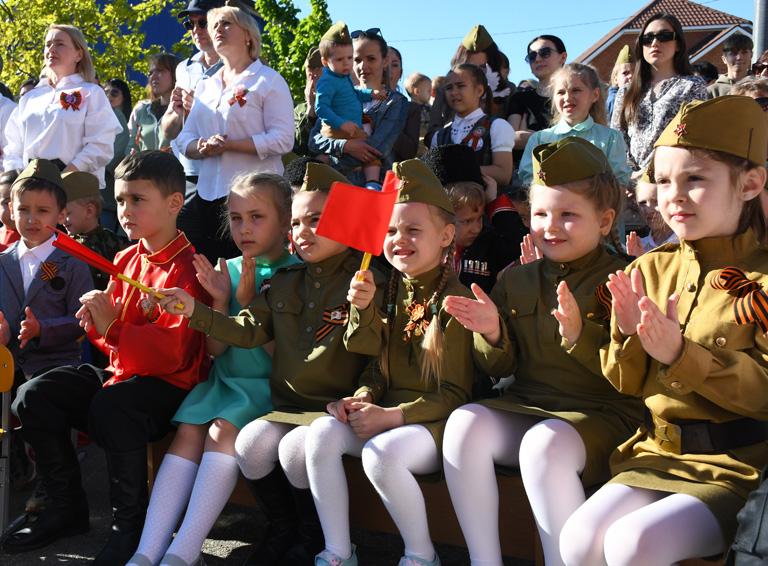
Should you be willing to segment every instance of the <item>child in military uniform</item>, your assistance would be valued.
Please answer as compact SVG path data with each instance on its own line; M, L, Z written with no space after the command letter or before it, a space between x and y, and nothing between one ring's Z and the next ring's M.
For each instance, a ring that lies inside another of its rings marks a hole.
M325 550L316 557L316 566L357 565L357 559L350 541L348 493L342 459L343 453L361 457L367 475L378 491L405 541L405 553L400 566L435 566L440 563L430 539L423 496L414 475L440 471L440 450L446 419L453 409L469 401L475 371L472 356L472 334L446 313L441 305L446 294L471 295L453 273L451 259L454 247L455 218L449 198L435 175L419 159L396 163L393 169L402 182L384 245L384 254L394 268L386 301L386 318L380 318L374 302L375 286L372 272L364 271L352 281L349 296L353 306L347 336L348 349L383 356L367 367L366 374L376 386L364 385L353 395L328 404L329 416L312 423L307 439L307 463L312 490L316 500L326 542Z
M332 182L348 182L342 175L325 164L308 163L305 184L293 198L291 223L292 243L305 263L283 267L271 277L269 289L261 293L235 318L205 307L180 289L159 289L166 296L159 304L168 312L189 317L189 326L231 346L250 348L275 340L270 383L273 411L243 427L236 439L235 452L240 468L257 500L271 522L267 537L248 560L247 564L276 564L306 566L324 547L308 479L304 453L304 443L309 424L324 415L328 404L357 390L359 379L370 359L368 355L348 352L343 342L344 330L350 317L347 298L348 284L359 263L347 246L316 235L315 230Z
M681 240L679 244L667 244L638 258L626 271L611 276L609 287L614 298L610 340L601 353L605 377L621 392L644 398L645 421L633 436L618 448L611 458L612 480L579 508L563 530L561 545L566 564L671 564L689 558L722 554L734 536L737 514L751 491L759 486L761 469L768 459L768 372L767 305L768 261L766 224L758 197L765 184L768 125L759 105L747 97L725 96L702 102L685 103L656 142L653 163L661 214Z
M498 523L498 498L493 464L518 467L536 520L547 565L560 565L559 533L568 518L585 500L585 489L609 479L608 459L615 446L630 435L641 421L640 401L617 392L603 379L597 354L606 339L610 307L602 297L608 275L626 264L621 258L609 255L601 242L604 236L615 242L615 219L623 194L603 152L582 138L568 137L533 149L534 183L531 187L531 236L544 258L505 271L489 297L476 285L472 285L477 301L452 296L445 300L450 313L475 332L486 353L480 364L492 376L516 375L514 384L500 397L461 407L450 416L445 434L444 465L449 490L473 563L502 565ZM583 310L583 318L572 305L573 301Z

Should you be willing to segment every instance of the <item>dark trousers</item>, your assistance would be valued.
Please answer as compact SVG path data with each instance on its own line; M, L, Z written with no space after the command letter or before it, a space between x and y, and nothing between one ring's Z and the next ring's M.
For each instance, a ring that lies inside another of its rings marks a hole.
M201 199L196 192L192 197L187 198L177 221L177 228L184 232L198 254L204 255L212 264L216 265L221 257L228 259L239 256L240 252L229 234L227 227L229 222L225 204L227 198L222 198L212 201Z
M188 392L153 376L135 376L125 381L103 387L103 383L111 377L111 373L87 364L78 367L68 366L57 368L31 379L20 387L11 408L20 420L22 437L35 449L36 442L73 428L87 433L93 442L109 453L122 454L145 448L148 443L159 439L172 430L170 420Z

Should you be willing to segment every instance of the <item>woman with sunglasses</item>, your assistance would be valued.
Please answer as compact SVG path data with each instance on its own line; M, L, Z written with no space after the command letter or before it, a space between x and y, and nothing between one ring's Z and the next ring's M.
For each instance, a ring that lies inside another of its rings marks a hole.
M113 142L121 128L102 88L98 85L85 38L81 31L74 26L53 24L47 28L44 45L45 66L39 83L20 100L5 128L5 145L2 149L4 170L24 168L31 159L42 158L53 161L65 172L81 170L92 173L99 179L100 189L105 187L105 167L113 157Z
M387 100L375 100L363 104L363 129L370 136L366 139L331 140L320 133L322 122L318 120L310 136L309 149L320 156L324 154L330 159L330 165L346 176L350 182L359 186L365 186L365 176L362 165L378 158L382 161L380 181L386 172L391 169L394 157L393 145L405 126L409 103L403 94L386 87ZM377 27L365 31L359 30L351 32L354 51L354 71L362 87L370 89L383 89L389 80L388 63L388 46Z
M231 258L241 254L230 237L220 234L220 215L232 178L244 171L270 171L282 174L284 168L280 157L292 149L294 136L293 103L289 87L280 74L258 61L263 41L258 26L249 13L236 7L222 6L207 12L208 28L215 49L224 65L211 77L198 83L190 113L181 132L174 142L187 158L201 160L195 211L203 237L194 246L214 264L219 257Z
M565 64L567 57L565 45L561 39L553 35L543 35L533 39L528 45L525 60L529 65L534 76L538 81L535 90L517 92L510 99L506 118L515 131L515 148L513 156L515 163L519 163L529 138L533 133L550 127L553 118L549 90L550 79L554 72Z
M667 13L656 13L645 23L635 44L637 59L633 80L618 91L614 105L611 127L622 132L627 149L628 162L634 171L644 170L651 161L653 145L661 133L679 110L682 103L697 100L707 101L708 97L705 80L694 75L688 56L686 43L681 24L675 16Z

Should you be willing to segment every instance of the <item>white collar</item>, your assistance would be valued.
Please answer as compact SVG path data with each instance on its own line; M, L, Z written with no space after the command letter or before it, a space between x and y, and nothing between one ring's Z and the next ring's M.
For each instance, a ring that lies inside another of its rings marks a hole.
M481 117L484 115L482 108L477 108L476 110L470 113L464 117L460 117L456 116L454 120L454 126L455 126L464 122L470 122L474 123Z
M38 261L42 262L50 256L55 249L53 245L54 236L52 236L43 243L33 248L28 248L25 244L23 238L19 240L18 247L18 256L20 260L28 251L32 253Z

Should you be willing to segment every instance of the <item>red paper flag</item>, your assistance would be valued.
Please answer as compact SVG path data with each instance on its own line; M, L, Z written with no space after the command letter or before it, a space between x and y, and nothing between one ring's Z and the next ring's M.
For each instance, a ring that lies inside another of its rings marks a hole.
M119 273L116 267L104 257L94 252L82 244L73 239L64 232L46 225L56 233L58 237L53 241L52 245L102 271L116 278Z
M382 253L384 240L387 233L397 195L398 177L388 170L381 192L343 183L336 182L332 186L317 227L316 234L333 240L351 247L377 256Z

